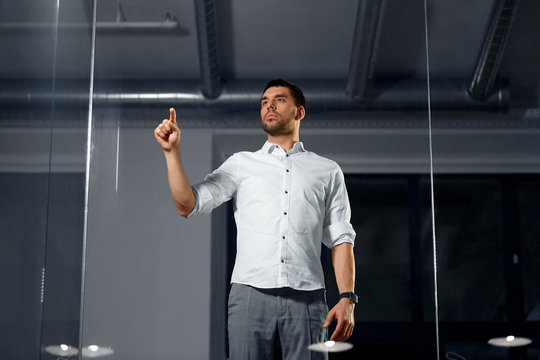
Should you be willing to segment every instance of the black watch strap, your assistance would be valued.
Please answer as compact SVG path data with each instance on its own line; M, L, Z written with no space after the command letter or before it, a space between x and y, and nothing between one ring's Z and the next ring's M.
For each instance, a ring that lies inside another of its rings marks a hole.
M358 302L358 297L355 293L351 292L344 292L339 295L340 300L342 298L347 298L351 300L355 304L359 303Z

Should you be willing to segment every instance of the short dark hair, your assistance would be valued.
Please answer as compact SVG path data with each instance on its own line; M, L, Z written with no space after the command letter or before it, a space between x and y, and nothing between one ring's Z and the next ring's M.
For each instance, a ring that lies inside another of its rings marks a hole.
M306 104L305 98L301 89L295 85L282 79L275 79L268 82L263 92L264 93L268 88L273 87L287 87L290 91L291 94L294 99L296 106L301 106L305 108Z

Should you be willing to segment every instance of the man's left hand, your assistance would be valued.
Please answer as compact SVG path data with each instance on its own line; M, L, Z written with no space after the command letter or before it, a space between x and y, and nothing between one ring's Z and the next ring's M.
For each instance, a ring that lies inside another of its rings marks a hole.
M354 304L351 300L346 298L342 298L329 312L326 320L323 326L324 328L328 328L328 327L335 318L337 321L337 326L330 339L334 341L344 341L348 339L352 334L354 327Z

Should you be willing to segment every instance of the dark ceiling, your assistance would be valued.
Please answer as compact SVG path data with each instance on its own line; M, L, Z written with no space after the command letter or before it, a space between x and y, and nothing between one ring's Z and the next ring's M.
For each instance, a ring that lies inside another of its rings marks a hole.
M191 0L111 1L97 2L97 30L95 54L95 79L124 83L115 90L121 92L147 93L182 94L182 101L209 104L222 102L241 108L245 99L253 101L267 79L279 77L298 83L316 101L325 102L326 111L334 108L387 110L417 108L426 102L426 37L423 1L377 0L350 1L276 0L269 2L243 0L195 1ZM533 109L538 107L540 88L539 46L540 24L536 19L540 11L540 2L536 0L464 0L442 1L427 0L427 34L429 41L429 70L434 108L445 110L512 109ZM1 41L11 50L0 57L0 77L6 79L24 79L47 78L51 68L46 61L38 61L35 54L45 54L53 48L42 25L55 20L54 2L1 1L0 6ZM59 42L83 44L91 40L91 32L71 26L78 21L83 23L91 20L93 11L88 2L64 2L59 13ZM73 52L73 46L58 44L56 79L78 79L88 77L89 55L87 51ZM486 94L471 97L474 75L479 73L494 81L479 85ZM486 57L480 57L484 48Z

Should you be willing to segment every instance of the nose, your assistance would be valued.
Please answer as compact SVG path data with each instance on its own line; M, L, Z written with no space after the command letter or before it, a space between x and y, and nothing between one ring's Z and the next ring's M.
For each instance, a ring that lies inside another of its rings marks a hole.
M267 104L267 109L273 109L277 108L275 106L275 102L273 100L269 100Z

